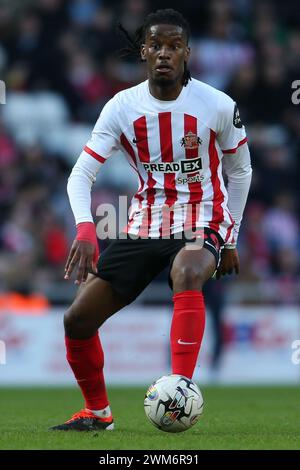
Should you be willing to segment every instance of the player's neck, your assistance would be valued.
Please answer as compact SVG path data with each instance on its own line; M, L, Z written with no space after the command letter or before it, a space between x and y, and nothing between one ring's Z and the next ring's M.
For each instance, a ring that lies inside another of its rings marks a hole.
M149 88L151 95L155 97L157 99L163 101L169 101L176 100L177 98L180 94L182 90L183 86L181 82L174 84L174 83L169 86L164 85L162 86L150 80L149 81Z

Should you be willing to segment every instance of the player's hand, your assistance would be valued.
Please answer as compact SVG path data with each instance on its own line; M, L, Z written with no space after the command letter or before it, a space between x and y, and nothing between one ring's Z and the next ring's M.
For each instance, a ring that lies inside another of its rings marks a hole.
M98 248L94 244L87 241L79 240L75 239L72 245L65 267L65 272L64 279L68 280L70 277L76 265L78 265L76 277L75 284L80 284L86 281L89 272L97 273L97 262L99 254Z
M220 279L222 275L231 274L232 274L234 270L237 275L239 272L240 266L238 253L237 249L226 249L226 247L225 246L221 252L221 258L219 266L216 273L216 279Z

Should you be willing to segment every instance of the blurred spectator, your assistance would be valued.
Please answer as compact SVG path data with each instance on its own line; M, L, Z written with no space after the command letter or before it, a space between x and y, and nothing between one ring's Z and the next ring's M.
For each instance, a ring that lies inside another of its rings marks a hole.
M226 93L238 102L240 115L245 123L248 125L256 121L257 116L255 104L256 102L256 93L257 71L254 63L239 66L234 73L226 89Z
M253 46L246 42L242 29L237 27L233 13L232 5L229 1L223 0L215 0L209 3L210 6L207 25L207 32L206 36L195 39L192 43L192 63L195 74L200 75L202 80L218 88L223 89L227 86L235 72L237 67L242 65L251 64L254 58L254 51Z
M265 235L270 246L275 253L279 250L286 249L294 251L294 255L297 261L297 253L299 253L299 226L295 211L294 202L290 194L285 192L286 193L280 193L275 196L273 205L266 213L264 220L264 229Z
M241 266L241 274L240 278L246 280L258 280L267 278L270 274L271 252L271 248L264 234L265 214L265 208L261 203L255 202L249 202L244 215L245 226L242 227L241 238L242 245L240 250Z

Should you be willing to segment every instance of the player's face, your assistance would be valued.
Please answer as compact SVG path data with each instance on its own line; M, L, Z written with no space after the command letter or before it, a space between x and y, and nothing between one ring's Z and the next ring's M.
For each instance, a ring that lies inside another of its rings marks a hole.
M187 62L190 53L190 49L187 45L185 33L180 26L162 24L150 26L147 32L145 42L141 48L141 56L143 60L146 60L149 79L163 86L164 84L168 86L181 82L184 69L184 62Z

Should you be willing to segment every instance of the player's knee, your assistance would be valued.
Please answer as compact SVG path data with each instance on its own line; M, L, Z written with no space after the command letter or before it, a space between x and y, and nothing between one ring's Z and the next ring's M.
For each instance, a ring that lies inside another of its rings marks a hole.
M205 281L204 273L200 266L187 265L183 265L176 269L176 270L173 274L173 284L174 288L180 288L180 290L186 290L201 289Z
M74 316L71 308L69 308L64 315L64 326L65 332L67 336L71 336L72 332L72 328L74 327Z
M64 316L64 325L66 336L73 338L78 337L85 333L86 325L83 319L83 316L79 310L78 312L78 308L71 306L67 311Z

